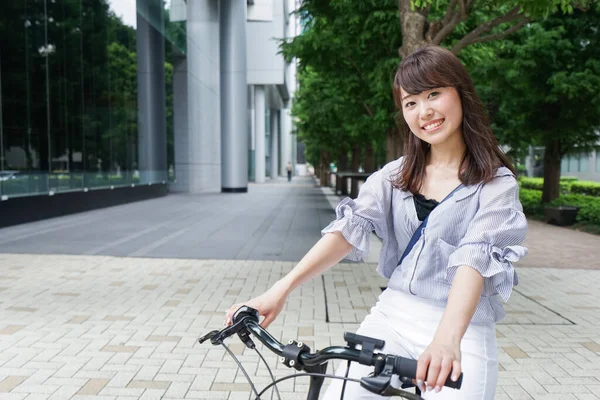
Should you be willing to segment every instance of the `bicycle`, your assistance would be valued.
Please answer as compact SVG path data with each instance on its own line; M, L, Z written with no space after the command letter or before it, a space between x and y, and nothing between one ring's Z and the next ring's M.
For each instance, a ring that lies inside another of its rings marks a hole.
M258 400L272 386L280 399L281 397L277 388L278 383L288 379L309 375L310 379L307 400L318 400L319 395L325 378L340 379L344 380L340 399L343 399L346 382L356 382L369 391L385 397L397 396L412 400L423 400L417 388L416 394L403 390L414 386L412 382L416 375L417 361L399 356L375 352L384 348L385 341L346 332L343 339L348 343L346 347L334 346L312 353L306 344L292 340L286 345L282 344L267 331L259 325L259 312L249 306L241 306L233 316L231 325L221 330L214 330L197 339L201 344L208 340L214 345L222 345L235 361L245 376ZM247 347L256 351L265 365L273 381L259 392L238 359L223 341L235 333ZM326 374L328 361L333 359L346 360L349 368L351 361L374 367L374 373L360 379L349 378L347 369L345 377ZM292 374L276 380L266 361L251 338L251 334L277 355L282 363L288 367L305 372ZM462 372L457 382L447 378L445 386L460 389L463 377ZM398 376L402 384L400 389L391 386L392 376Z

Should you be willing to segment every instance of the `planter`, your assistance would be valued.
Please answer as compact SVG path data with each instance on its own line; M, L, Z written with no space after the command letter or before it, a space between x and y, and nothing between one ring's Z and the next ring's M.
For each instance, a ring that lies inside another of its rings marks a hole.
M559 226L566 226L573 225L576 221L577 214L579 210L579 207L569 206L546 206L544 210L544 216L547 223Z

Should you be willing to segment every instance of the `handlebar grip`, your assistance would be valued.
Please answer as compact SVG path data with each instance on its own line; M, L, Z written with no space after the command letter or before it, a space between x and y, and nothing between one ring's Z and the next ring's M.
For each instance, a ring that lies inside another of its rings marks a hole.
M405 377L411 379L415 379L416 375L417 365L417 360L410 359L402 357L396 357L394 364L394 372L401 377ZM456 389L460 389L462 384L463 377L463 373L461 373L457 381L452 381L449 375L444 385L444 386Z

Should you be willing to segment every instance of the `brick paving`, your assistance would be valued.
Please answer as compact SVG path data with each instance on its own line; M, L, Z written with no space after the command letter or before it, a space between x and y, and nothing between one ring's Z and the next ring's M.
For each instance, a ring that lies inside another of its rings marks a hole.
M236 364L223 349L195 342L200 334L222 327L223 311L232 304L259 294L293 267L294 262L274 260L181 259L72 255L0 254L0 400L109 399L248 399L250 388ZM507 305L507 319L496 326L500 354L500 377L496 400L600 399L600 272L595 263L599 255L600 237L532 222L527 242L531 253L518 268L520 282ZM293 292L280 318L269 329L279 340L298 339L315 348L342 344L343 331L354 331L386 282L375 274L373 263L359 264L343 263ZM238 355L259 388L270 381L267 371L259 366L259 356L232 338L231 350ZM284 381L279 387L284 400L304 399L307 386L305 379ZM265 351L266 357L278 377L290 372ZM320 189L307 186L302 189L313 193ZM325 294L330 322L326 323Z
M522 261L522 266L533 267L546 267L566 269L574 268L595 269L600 269L600 236L577 231L567 228L551 226L543 222L530 220L528 234L525 243L529 250L529 255Z

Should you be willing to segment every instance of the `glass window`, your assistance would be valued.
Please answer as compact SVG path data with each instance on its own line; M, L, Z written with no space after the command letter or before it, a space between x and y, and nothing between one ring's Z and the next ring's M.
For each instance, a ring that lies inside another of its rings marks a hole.
M569 164L568 157L563 157L561 161L561 171L562 173L569 172Z
M579 172L579 160L578 156L574 155L570 155L568 156L569 162L569 172Z
M165 125L165 146L167 164L162 174L174 180L174 155L173 102L176 95L173 91L173 70L174 60L185 56L186 27L181 10L175 12L171 22L171 3L181 8L181 2L164 2L160 0L106 0L84 1L54 0L14 0L0 2L0 36L3 42L0 64L0 173L11 178L0 180L1 195L13 196L133 184L139 180L137 54L137 4L156 2L164 5L163 16L150 22L164 39Z
M588 172L589 168L589 163L590 155L587 153L581 153L580 155L579 153L579 158L580 172Z

